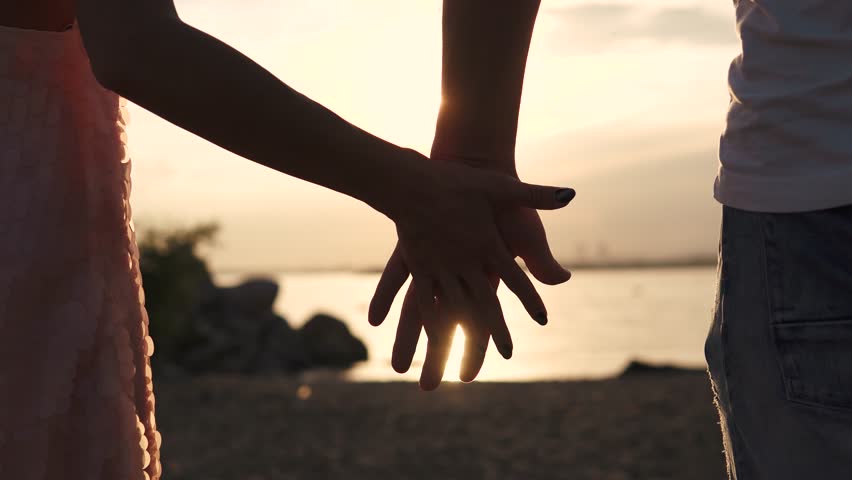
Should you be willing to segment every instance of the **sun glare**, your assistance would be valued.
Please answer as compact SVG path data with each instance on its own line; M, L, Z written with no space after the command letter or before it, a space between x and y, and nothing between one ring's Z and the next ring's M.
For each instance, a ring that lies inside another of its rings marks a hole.
M452 347L448 359L445 371L444 381L449 381L458 382L461 369L462 362L466 337L461 326L457 326L453 339Z

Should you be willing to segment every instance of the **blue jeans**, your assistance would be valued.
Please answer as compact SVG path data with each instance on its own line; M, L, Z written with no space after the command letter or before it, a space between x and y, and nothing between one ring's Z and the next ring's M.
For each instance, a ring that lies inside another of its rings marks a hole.
M716 302L712 326L706 341L705 353L721 425L729 478L738 480L833 479L852 479L852 205L827 210L786 214L749 212L723 206Z

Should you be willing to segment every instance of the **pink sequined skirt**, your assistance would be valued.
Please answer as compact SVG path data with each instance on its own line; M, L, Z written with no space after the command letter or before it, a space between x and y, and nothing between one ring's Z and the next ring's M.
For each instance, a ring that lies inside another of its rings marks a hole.
M78 31L46 32L0 27L0 478L22 480L95 480L156 479L160 477L159 447L161 442L154 416L154 397L149 357L153 352L139 269L138 255L129 202L131 164L125 148L125 101L95 82Z

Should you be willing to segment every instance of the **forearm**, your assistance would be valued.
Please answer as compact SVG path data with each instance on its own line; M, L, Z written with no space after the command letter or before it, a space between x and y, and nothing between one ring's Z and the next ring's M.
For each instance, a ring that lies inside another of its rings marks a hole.
M121 60L120 74L102 74L108 87L137 104L175 124L239 155L276 170L349 195L364 201L383 212L389 190L397 184L391 177L399 168L391 161L410 157L409 152L365 132L343 120L332 112L290 88L250 59L218 40L175 19L157 21L156 34L147 34L139 45L128 46L125 60Z
M540 0L444 0L443 12L442 99L433 146L433 154L450 154L475 159L481 159L491 167L514 173L514 152L524 74L531 38Z

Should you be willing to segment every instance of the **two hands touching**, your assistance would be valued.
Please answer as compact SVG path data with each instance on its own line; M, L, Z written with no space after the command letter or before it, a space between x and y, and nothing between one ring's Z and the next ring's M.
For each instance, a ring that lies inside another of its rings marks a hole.
M401 374L410 368L421 331L427 334L427 351L420 378L420 386L425 390L434 390L442 380L457 324L464 330L466 340L459 378L465 382L473 381L482 367L490 337L505 360L512 357L513 343L496 294L500 279L518 297L529 314L540 326L547 323L547 310L531 281L514 260L521 256L531 274L542 283L555 285L566 282L571 276L552 256L542 223L536 209L551 210L565 207L575 196L573 189L532 185L521 182L513 169L501 169L478 160L432 151L429 180L418 184L424 189L411 196L419 204L400 209L401 216L390 216L396 222L398 242L384 270L369 308L368 321L376 327L384 321L397 294L410 275L412 279L404 298L392 353L392 367Z
M547 324L547 310L529 278L514 261L521 256L531 274L544 284L555 285L567 281L571 275L553 259L537 209L562 209L574 196L574 190L520 183L513 163L525 66L540 0L444 0L442 16L442 52L441 101L431 156L422 166L440 177L415 186L414 198L422 200L420 204L403 204L403 211L422 211L407 218L387 215L397 222L398 243L382 275L370 305L368 321L375 326L381 324L409 274L413 277L404 298L392 356L393 369L401 373L409 370L421 331L427 333L427 349L419 383L424 390L436 389L441 382L457 324L464 330L466 342L459 379L470 382L480 373L490 338L505 359L512 357L513 343L496 294L500 280L518 297L531 317L541 325Z
M487 154L474 158L462 152L514 152L526 59L540 0L444 0L442 18L442 99L431 160L412 150L401 148L360 129L295 90L243 54L180 19L172 1L110 0L79 0L76 13L94 75L101 84L138 105L227 150L278 171L359 199L391 218L396 224L399 242L383 274L370 307L370 323L380 325L409 274L414 278L405 296L393 354L393 367L402 373L409 368L422 329L429 340L420 383L424 389L436 389L442 378L456 325L463 327L467 340L460 378L471 382L481 368L490 337L503 357L511 358L513 344L495 292L500 280L519 297L529 314L541 324L547 323L547 311L532 282L513 260L519 255L536 278L547 285L565 282L571 276L552 258L537 209L562 209L574 196L573 190L520 183L509 154L498 164Z

